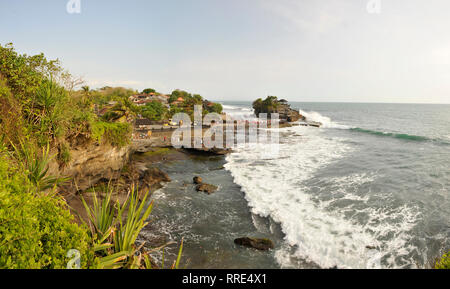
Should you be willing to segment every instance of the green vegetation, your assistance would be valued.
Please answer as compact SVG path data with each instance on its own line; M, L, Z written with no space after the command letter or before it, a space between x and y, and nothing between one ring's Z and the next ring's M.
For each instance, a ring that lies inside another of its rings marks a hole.
M63 182L67 181L67 179L50 176L48 176L49 164L52 159L49 154L49 148L48 144L46 149L42 149L42 154L40 155L36 152L34 147L23 143L22 142L20 148L13 147L15 148L15 156L21 166L23 171L32 185L36 187L37 191L44 191L50 189Z
M145 118L147 118L154 121L160 121L166 118L168 111L167 107L160 102L156 101L153 101L149 103L142 107L141 111L141 115Z
M50 163L55 160L61 165L67 165L71 159L71 148L80 143L93 142L121 147L129 143L132 128L128 121L140 110L130 102L128 97L136 91L106 87L99 90L92 90L85 85L80 91L73 91L80 82L62 69L57 60L49 61L41 54L35 56L19 55L9 43L4 47L0 45L0 268L56 269L68 267L73 261L73 256L68 255L69 250L78 250L81 258L81 268L150 268L150 258L133 245L152 209L146 207L146 198L140 203L136 193L132 193L124 205L115 204L112 208L109 199L95 203L90 215L96 230L90 230L86 224L78 225L70 212L64 199L58 195L58 185L69 180L49 175ZM100 110L107 110L102 116Z
M436 263L435 268L438 269L450 269L450 252L442 256L442 258L438 261Z
M146 88L148 89L144 89L142 92L142 94L145 94L156 93L156 90L151 88Z
M67 143L61 143L58 148L58 156L57 156L60 166L64 166L69 164L71 160L71 155L70 148Z
M131 192L124 204L122 205L118 202L112 204L111 197L114 190L109 184L106 195L101 203L94 192L94 201L93 208L90 208L83 199L84 206L88 214L91 226L91 233L97 241L94 247L95 251L102 256L99 260L97 267L103 269L116 269L120 268L133 269L152 269L149 254L150 252L136 248L135 243L140 232L148 223L146 222L153 208L153 201L147 206L148 193L139 201L138 190L134 187L131 188ZM182 251L182 242L177 260L172 267L178 269ZM169 243L155 250L159 250L173 243Z
M216 113L221 114L223 110L223 106L219 103L211 103L211 105L207 105L206 110L210 113Z
M129 144L130 140L131 128L128 123L111 123L99 121L92 124L92 129L91 127L92 134L92 138L99 143L108 143L114 146L121 147L125 146L125 145Z
M0 45L0 124L0 138L4 139L8 145L12 144L17 146L26 139L26 142L37 147L42 147L48 144L55 148L61 142L71 143L75 138L94 136L95 140L101 139L107 141L111 140L113 145L123 145L124 141L118 141L118 133L129 132L121 126L119 130L100 130L92 131L99 127L99 122L115 122L117 118L107 117L101 120L94 112L94 107L116 100L116 111L122 110L124 115L133 114L133 106L128 98L134 91L118 88L105 88L99 91L91 91L86 85L79 91L72 91L77 81L72 76L61 68L57 60L49 61L42 54L34 56L20 55L16 53L12 45L8 44L4 47ZM102 131L111 134L105 137L97 135Z
M44 194L24 175L23 168L15 166L14 161L8 153L4 151L0 153L0 268L28 268L32 269L45 268L53 269L64 268L69 260L66 256L68 249L77 249L81 254L81 267L86 268L94 264L94 256L90 246L90 238L86 227L75 224L73 217L69 212L64 201L53 194Z
M176 90L172 92L172 93L168 101L172 104L170 108L169 115L171 117L177 113L185 113L191 116L192 120L194 113L194 105L201 105L203 109L202 112L203 116L208 113L216 113L221 114L223 109L222 105L218 103L215 103L204 100L202 96L198 94L191 94L185 91L180 90ZM174 102L178 101L179 97L183 99L182 103L176 104L178 105L173 105Z
M276 110L278 106L278 100L276 96L268 96L264 101L260 98L253 102L253 109L254 109L257 116L261 113L271 113L276 112Z

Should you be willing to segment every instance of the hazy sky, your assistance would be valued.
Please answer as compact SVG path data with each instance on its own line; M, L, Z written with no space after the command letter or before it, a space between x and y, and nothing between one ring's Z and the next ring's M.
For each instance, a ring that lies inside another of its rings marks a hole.
M73 74L82 76L92 88L104 86L125 86L140 89L151 87L166 93L178 88L198 93L211 100L251 100L268 95L276 95L292 101L410 102L450 103L450 0L381 0L381 13L368 13L367 0L175 0L146 1L81 0L81 14L69 14L66 10L67 0L0 0L0 44L13 42L18 51L29 54L44 52L49 58L59 58L65 67Z

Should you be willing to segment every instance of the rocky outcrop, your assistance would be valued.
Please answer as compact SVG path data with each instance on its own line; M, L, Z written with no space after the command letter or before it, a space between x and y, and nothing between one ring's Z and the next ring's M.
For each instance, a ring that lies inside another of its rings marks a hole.
M215 148L217 147L212 148L208 148L204 147L200 148L190 147L192 148L183 148L183 150L189 153L195 154L206 155L226 155L232 152L232 150L228 148Z
M271 240L267 239L262 239L245 237L243 238L239 238L234 240L235 244L247 247L265 251L274 248L274 244Z
M121 148L114 147L110 145L97 145L93 143L89 143L70 149L70 162L64 166L60 166L55 160L49 165L49 175L67 176L71 178L71 188L77 191L81 190L85 190L99 182L102 179L115 179L120 173L125 164L129 161L131 152L130 146L126 146Z
M197 176L193 178L194 185L195 184L202 184L203 181L201 177Z
M211 194L217 191L218 187L210 184L203 183L203 181L201 177L197 176L193 178L194 185L195 184L197 184L196 189L199 192L204 192L208 194Z
M166 183L171 181L171 180L167 173L164 172L158 168L153 167L145 171L144 171L143 175L140 178L140 183L139 181L140 186L139 188L140 194L144 194L147 192L152 191L152 192L162 187L162 183Z
M253 102L253 108L255 111L256 116L258 116L262 113L267 113L269 118L272 113L278 113L281 124L283 122L295 122L301 120L305 120L305 117L300 114L298 110L292 109L286 100L282 99L283 100L278 100L278 98L274 96L268 96L265 100L259 99Z
M201 184L196 187L196 190L200 192L204 192L208 194L211 194L217 191L218 187L213 185L207 184Z
M170 138L170 134L169 132L165 133L167 134L166 138L164 140L164 136L152 137L148 139L134 139L132 142L132 146L131 148L133 152L144 153L151 151L156 147L161 148L170 148L172 147Z

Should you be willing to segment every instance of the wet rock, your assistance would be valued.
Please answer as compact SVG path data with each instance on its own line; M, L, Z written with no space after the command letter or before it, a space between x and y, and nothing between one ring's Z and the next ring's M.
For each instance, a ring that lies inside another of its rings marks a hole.
M153 167L154 168L149 168L149 169L145 171L142 177L143 182L147 184L152 184L158 182L170 182L171 180L168 174L157 168Z
M268 239L262 239L245 237L243 238L239 238L234 240L235 244L247 247L265 251L274 248L274 242Z
M156 190L160 189L162 187L162 183L166 183L171 181L170 176L169 178L168 174L157 168L153 167L145 171L140 178L139 185L139 195L141 199L148 191L153 192Z
M210 194L215 193L213 192L217 191L218 187L213 185L207 184L199 184L196 188L196 190L200 192L204 192Z
M202 184L203 181L201 177L197 176L193 178L194 185L195 184Z
M212 148L208 148L204 147L200 148L190 147L192 148L183 148L183 150L189 153L193 154L211 156L220 155L224 155L228 154L232 152L232 150L228 148L215 148L217 147Z

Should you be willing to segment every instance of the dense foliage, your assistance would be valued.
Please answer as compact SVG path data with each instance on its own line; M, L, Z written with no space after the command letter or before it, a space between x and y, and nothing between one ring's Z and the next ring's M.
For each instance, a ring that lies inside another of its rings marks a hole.
M197 94L192 94L185 91L180 90L176 90L172 92L169 101L171 104L169 115L172 116L176 114L181 112L185 113L189 115L193 118L194 112L194 106L198 105L202 106L202 111L203 115L210 113L216 113L221 114L223 110L222 104L210 102L204 99L201 95ZM175 105L172 104L182 98L182 102Z
M156 101L152 101L141 108L141 115L145 118L147 118L154 121L159 121L165 119L167 115L168 111L167 107L160 102Z
M50 194L42 194L25 176L21 168L17 166L4 150L0 155L0 268L65 268L69 260L66 256L68 249L77 249L81 254L81 266L87 268L94 263L94 256L91 247L91 240L87 227L78 225L73 222L73 217L69 212L64 201Z
M254 101L252 105L256 115L259 116L260 113L271 113L276 112L276 110L278 106L278 100L276 96L268 96L264 101L260 98Z
M130 130L120 126L112 126L104 130L96 128L104 126L102 122L115 122L114 118L99 119L94 109L106 103L113 101L126 113L132 114L133 106L128 98L134 91L118 88L105 88L96 92L91 91L87 86L76 92L72 91L77 80L61 68L57 60L49 61L41 54L35 56L19 55L10 44L4 47L0 45L0 124L0 136L8 145L12 144L17 145L22 141L42 147L50 143L52 147L58 147L62 143L70 142L77 138L83 137L87 139L91 137L95 140L112 140L111 145L123 145L125 139L130 137ZM99 132L109 133L108 137L98 136ZM117 140L120 133L129 133L122 136L122 140ZM67 159L67 156L58 156L62 159Z
M92 138L99 143L108 143L114 146L121 147L126 146L129 142L129 136L131 132L131 126L127 123L119 123L99 122L95 122L92 126Z
M144 89L142 92L142 94L145 94L156 93L156 90L151 88L146 88L148 89Z
M450 252L446 254L436 263L435 268L438 269L450 269Z
M98 260L99 254L95 253L96 235L92 234L85 225L77 225L64 200L57 195L57 186L68 179L51 176L49 172L50 162L55 158L61 165L70 162L70 148L80 139L119 146L129 143L132 128L128 122L117 122L99 117L96 111L99 107L112 101L128 114L132 114L133 105L128 100L130 90L107 88L94 92L86 86L79 91L73 91L78 81L60 67L58 61L48 61L42 54L34 56L19 55L10 44L4 47L0 45L0 268L66 268L70 258L66 254L73 248L81 253L81 268L97 268L103 259ZM49 152L58 152L56 156ZM116 112L121 110L116 106Z

